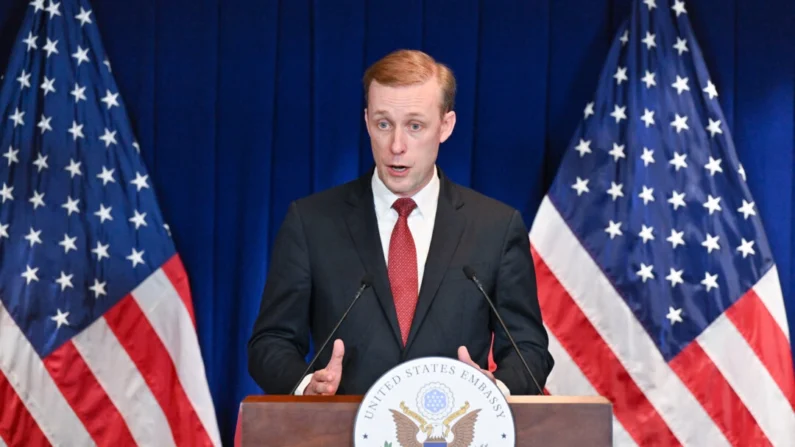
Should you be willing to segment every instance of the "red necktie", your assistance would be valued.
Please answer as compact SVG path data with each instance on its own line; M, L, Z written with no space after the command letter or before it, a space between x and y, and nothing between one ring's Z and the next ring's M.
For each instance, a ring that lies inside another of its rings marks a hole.
M403 345L405 346L414 314L418 297L418 275L416 250L413 237L408 226L407 218L417 204L410 198L401 198L396 200L392 207L398 212L399 216L391 235L388 259L388 275L402 337Z

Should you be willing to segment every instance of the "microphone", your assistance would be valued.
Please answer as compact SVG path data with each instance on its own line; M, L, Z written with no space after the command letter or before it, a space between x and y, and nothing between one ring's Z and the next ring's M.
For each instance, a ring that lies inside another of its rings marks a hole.
M501 316L492 301L487 294L475 274L475 270L467 265L462 268L468 279L472 280L488 303L495 314L511 343L515 351L519 357L526 370L529 374L541 395L545 394L543 390L540 386L537 381L515 342Z
M372 278L370 274L365 274L361 280L361 284L356 294L348 307L322 345L317 351L304 372L300 377L290 393L290 395L293 395L305 377L309 372L320 355L332 338L341 324L345 319L355 303L363 293L372 283Z

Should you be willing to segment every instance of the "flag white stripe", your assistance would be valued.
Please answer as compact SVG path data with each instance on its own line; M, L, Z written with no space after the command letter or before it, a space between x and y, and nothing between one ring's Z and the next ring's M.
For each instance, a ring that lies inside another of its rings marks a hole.
M0 437L0 447L7 447L7 445L3 439L1 435Z
M782 291L776 266L773 266L759 281L753 288L755 292L771 314L777 323L779 327L784 333L788 341L790 340L789 329L787 322L787 318Z
M15 391L45 436L51 443L59 445L96 445L84 426L62 394L38 355L6 309L0 301L0 368Z
M134 363L109 326L104 318L99 318L94 323L72 339L75 347L126 423L137 445L153 445L174 446L174 440L166 416Z
M780 388L746 340L724 313L702 332L696 340L746 406L773 445L795 445L795 413Z
M190 402L213 444L221 446L220 436L215 421L215 412L208 385L195 329L192 320L177 291L162 269L158 269L133 291L132 295L147 318L158 336L162 341L175 365L179 380Z
M539 209L530 234L532 245L543 258L550 269L622 364L628 373L677 438L684 444L717 446L729 444L726 438L696 399L669 366L625 302L617 293L599 267L584 249L546 196Z
M549 336L549 350L556 363L547 381L546 388L554 395L595 396L600 395L592 386L589 380L584 376L579 368L551 332L547 329ZM613 446L638 446L614 414L613 419Z

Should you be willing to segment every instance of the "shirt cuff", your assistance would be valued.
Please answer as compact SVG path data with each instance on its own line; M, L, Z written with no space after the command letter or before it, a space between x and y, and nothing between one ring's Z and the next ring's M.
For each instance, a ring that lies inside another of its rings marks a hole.
M299 396L304 394L303 393L306 388L310 382L312 378L313 374L310 374L304 377L304 378L297 388L294 394Z
M506 397L511 395L510 391L507 387L501 380L497 379L496 378L496 383L498 387Z

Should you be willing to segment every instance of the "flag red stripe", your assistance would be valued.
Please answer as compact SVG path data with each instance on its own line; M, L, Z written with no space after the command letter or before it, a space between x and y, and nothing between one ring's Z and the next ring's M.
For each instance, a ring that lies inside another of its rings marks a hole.
M755 291L751 289L725 313L766 368L789 402L795 411L795 376L789 342L774 318Z
M66 400L91 436L98 445L134 445L135 442L129 429L121 414L109 398L72 342L67 342L43 359L43 363Z
M731 443L736 446L745 446L749 445L760 446L771 445L753 416L728 382L698 343L693 341L668 363L672 369L680 378Z
M651 445L678 445L679 442L665 422L651 404L621 363L540 256L533 250L539 292L539 298L545 322L553 334L597 392L611 401L615 417L619 420L627 432L638 444ZM581 342L588 339L587 345Z
M178 293L188 312L195 328L196 325L195 318L188 277L183 264L179 255L174 255L160 267Z
M175 366L165 346L132 296L128 295L109 311L105 315L107 323L140 372L165 414L173 434L176 445L188 445L192 446L213 445L198 416L191 404L179 380Z
M14 446L49 446L51 445L32 416L7 379L4 373L0 369L0 437L9 447Z

